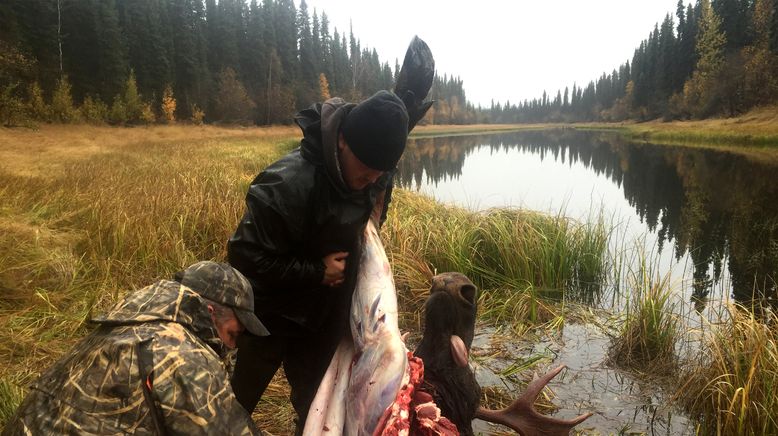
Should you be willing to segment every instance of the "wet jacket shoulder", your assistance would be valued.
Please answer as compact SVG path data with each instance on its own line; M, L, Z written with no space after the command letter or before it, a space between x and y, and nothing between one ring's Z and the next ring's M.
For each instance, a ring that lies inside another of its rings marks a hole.
M189 289L172 281L161 281L130 295L106 315L94 319L99 326L77 346L38 379L4 430L3 435L32 434L193 434L260 434L232 392L227 375L217 355L208 343L216 339L205 305L205 301Z
M299 147L262 171L251 183L246 198L246 211L228 245L228 261L251 281L255 294L255 311L273 335L285 331L290 324L315 329L327 315L333 302L333 290L320 286L324 273L323 256L338 251L356 253L359 237L379 194L386 189L389 177L384 177L370 189L360 192L349 191L342 177L337 156L337 141L341 122L354 105L345 103L342 99L334 98L298 113L295 119L304 136ZM355 262L347 263L356 268Z

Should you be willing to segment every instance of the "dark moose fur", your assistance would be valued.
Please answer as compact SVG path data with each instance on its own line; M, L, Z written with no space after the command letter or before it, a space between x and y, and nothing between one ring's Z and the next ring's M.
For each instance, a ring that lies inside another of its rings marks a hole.
M473 435L471 423L479 406L481 390L469 366L459 367L452 357L450 346L450 336L455 335L460 337L469 351L473 340L477 308L477 287L462 273L451 272L437 275L433 279L429 297L425 306L425 325L423 337L414 353L424 361L425 389L432 395L443 415L451 420L463 435Z

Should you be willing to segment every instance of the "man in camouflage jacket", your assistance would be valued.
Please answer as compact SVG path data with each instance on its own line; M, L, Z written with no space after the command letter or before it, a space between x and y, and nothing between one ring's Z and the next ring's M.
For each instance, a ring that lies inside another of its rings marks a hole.
M234 346L236 337L244 328L256 335L266 335L267 331L253 314L253 295L250 284L241 274L226 264L200 262L176 274L177 281L162 280L129 295L108 313L93 320L99 326L77 346L40 377L3 431L3 435L98 434L174 435L245 435L260 434L244 409L236 400L217 350L221 351L223 345Z

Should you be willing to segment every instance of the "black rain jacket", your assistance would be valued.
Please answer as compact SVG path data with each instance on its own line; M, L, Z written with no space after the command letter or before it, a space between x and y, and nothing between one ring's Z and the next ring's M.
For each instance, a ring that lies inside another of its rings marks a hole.
M305 135L299 147L266 168L251 183L246 198L246 211L234 234L228 242L228 259L230 264L246 276L252 284L255 296L255 313L273 335L301 336L316 331L329 317L338 317L337 325L345 326L357 271L362 232L381 193L386 192L382 216L385 216L391 193L392 172L384 174L377 182L361 191L351 191L343 180L337 157L338 130L346 114L356 105L345 103L341 98L333 98L299 112L294 119ZM348 251L344 284L337 289L321 285L325 269L322 258L332 252Z

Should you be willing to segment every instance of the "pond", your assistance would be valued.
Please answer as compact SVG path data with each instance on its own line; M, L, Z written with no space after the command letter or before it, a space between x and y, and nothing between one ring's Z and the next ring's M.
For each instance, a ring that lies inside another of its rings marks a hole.
M637 239L653 257L662 274L671 274L675 282L689 285L690 295L697 307L708 298L732 297L744 303L756 297L773 304L778 290L778 165L734 153L707 149L628 142L616 133L562 129L481 135L426 138L411 140L399 167L398 182L403 187L428 194L440 201L479 210L495 207L518 207L558 214L581 220L595 219L601 214L612 224L617 245L629 246ZM728 295L711 294L715 290L732 293Z
M733 299L746 304L755 298L775 307L776 303L778 267L778 164L730 151L632 142L615 133L561 129L480 135L419 138L411 141L400 164L396 183L444 202L480 211L496 207L518 207L561 215L582 221L604 219L611 230L611 250L620 257L632 247L641 252L657 274L669 276L683 316L692 325L706 319L716 322L721 302ZM596 414L577 429L587 434L622 433L694 434L694 423L670 407L658 387L635 379L605 364L610 340L601 327L613 321L602 319L598 325L566 323L560 335L537 344L516 343L508 353L494 353L494 347L506 347L488 327L481 327L473 346L473 356L502 354L505 358L476 360L476 375L483 386L497 386L517 393L521 382L500 375L507 367L545 355L551 362L568 364L570 370L551 383L562 418L593 410ZM599 299L601 308L617 313L624 301L618 297ZM477 431L488 433L494 430L484 423L475 423ZM625 262L638 263L641 257L632 255Z

